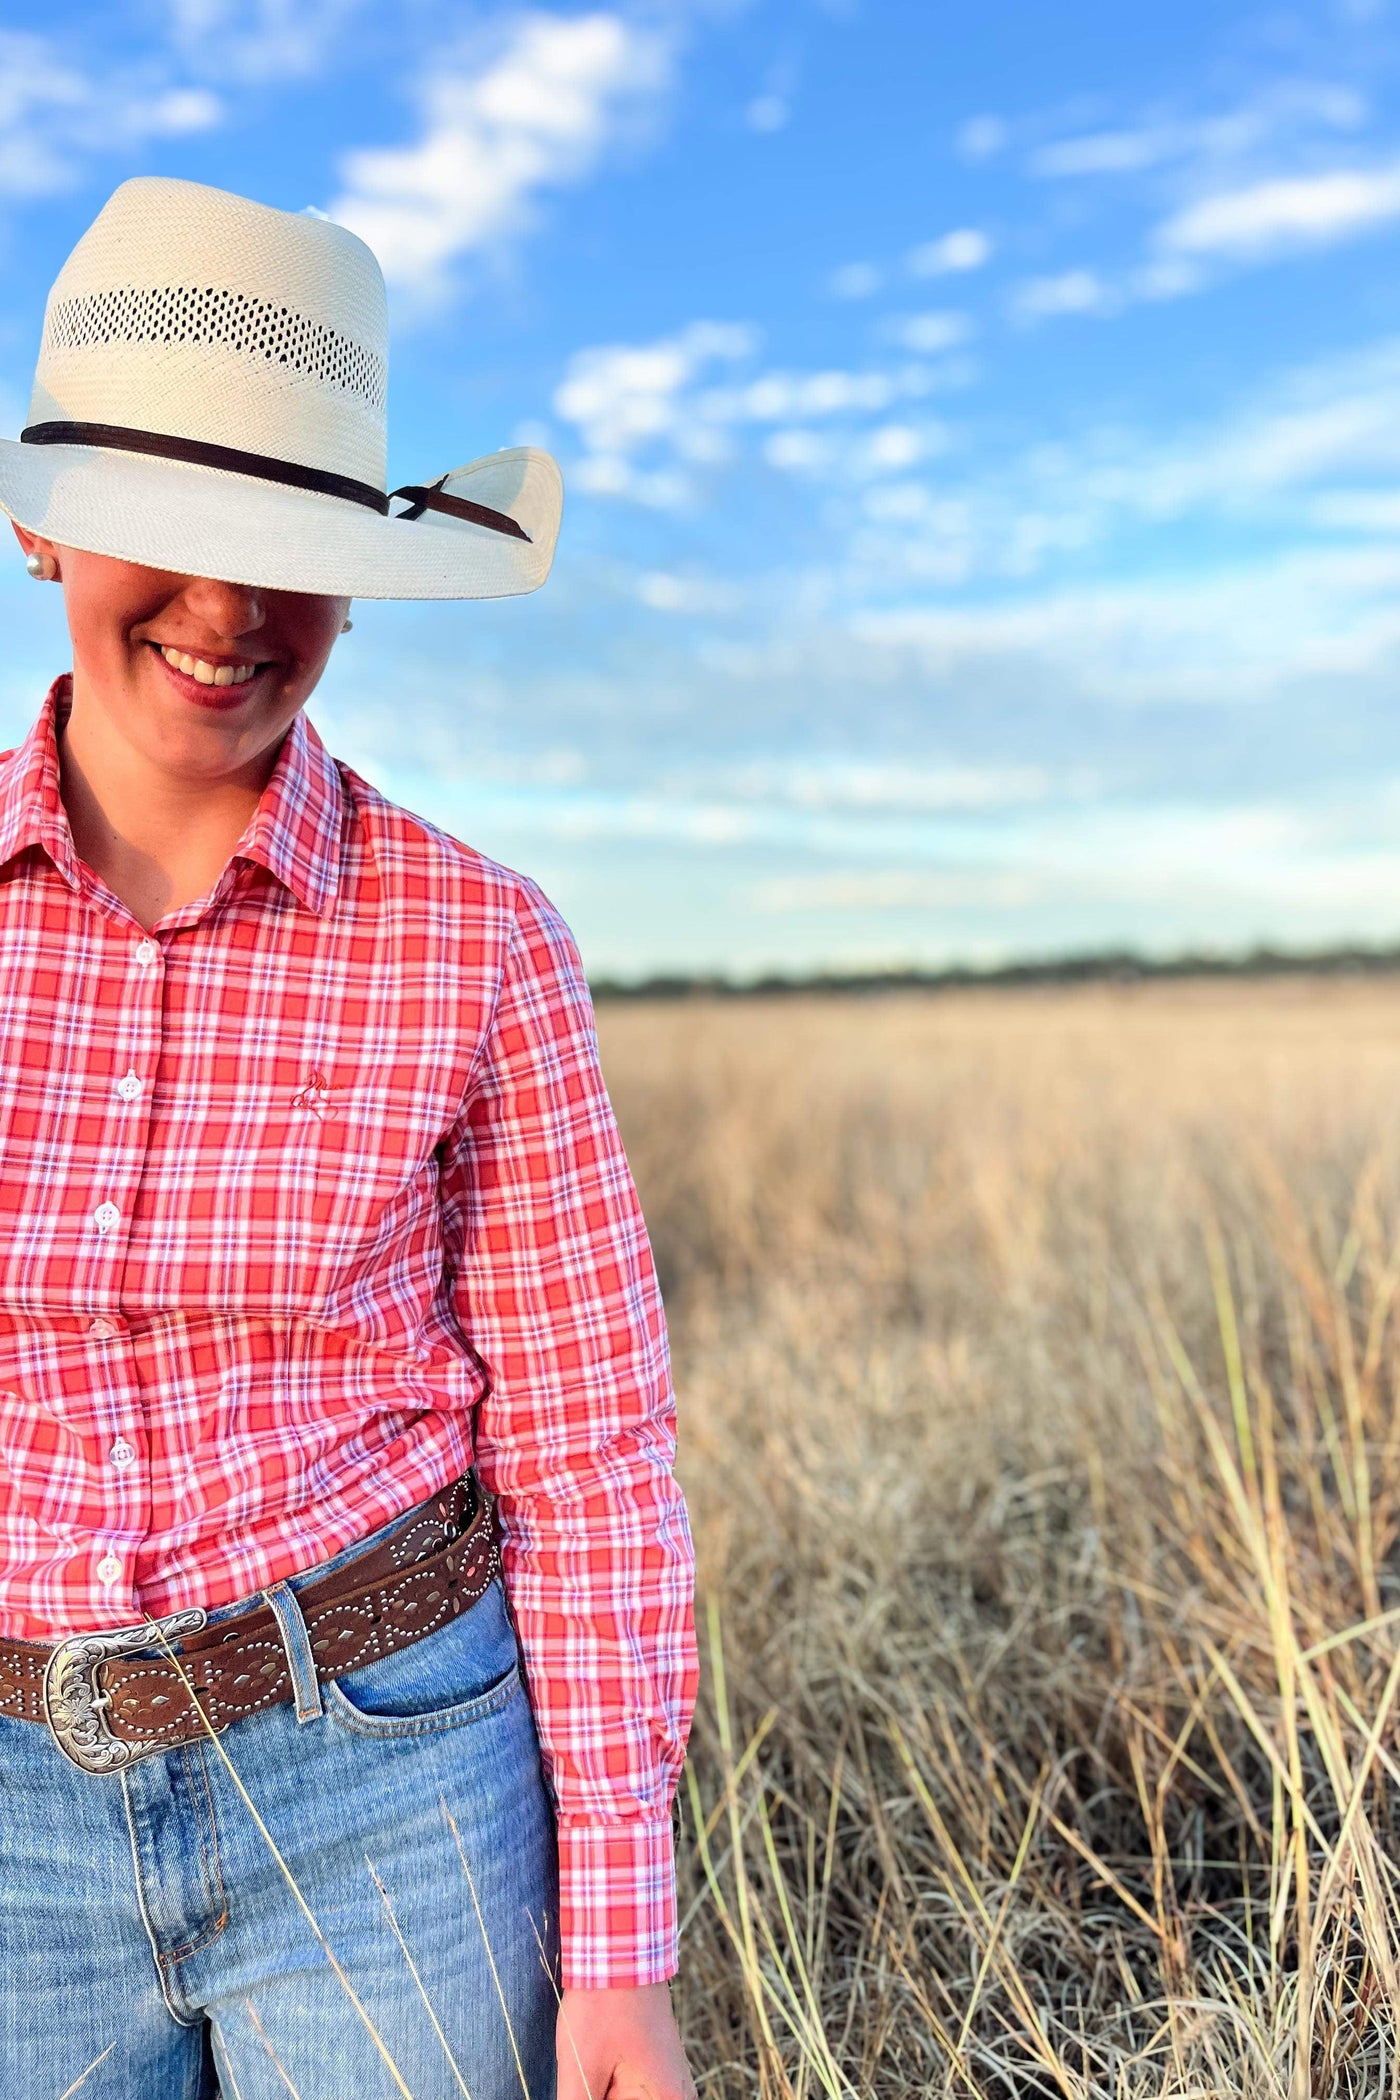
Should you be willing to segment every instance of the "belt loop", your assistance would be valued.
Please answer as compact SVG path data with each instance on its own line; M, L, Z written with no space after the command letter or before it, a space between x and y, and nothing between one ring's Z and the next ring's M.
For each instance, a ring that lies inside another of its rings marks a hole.
M293 1686L296 1721L302 1724L321 1717L324 1710L312 1649L304 1618L294 1593L286 1582L280 1582L260 1592L276 1618Z

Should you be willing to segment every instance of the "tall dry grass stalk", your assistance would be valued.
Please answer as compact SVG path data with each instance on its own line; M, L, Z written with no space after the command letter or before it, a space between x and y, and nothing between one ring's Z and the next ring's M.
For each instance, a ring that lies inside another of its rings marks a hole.
M604 1008L603 1055L669 1292L682 1410L681 1470L698 1539L705 1676L683 1806L684 1965L675 1991L703 2095L1282 2096L1399 2094L1400 1707L1400 989L1324 982Z

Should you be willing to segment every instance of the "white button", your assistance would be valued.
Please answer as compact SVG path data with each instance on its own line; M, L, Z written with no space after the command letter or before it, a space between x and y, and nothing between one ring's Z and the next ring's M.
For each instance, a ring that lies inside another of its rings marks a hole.
M120 1212L113 1203L107 1201L99 1205L93 1214L93 1222L99 1234L105 1235L112 1230L114 1226L120 1222Z
M115 1583L122 1574L122 1564L118 1558L109 1553L98 1563L96 1572L100 1581L105 1584Z
M160 952L158 945L148 938L143 938L138 944L134 952L136 962L143 968L147 967L157 960Z
M89 1331L90 1336L99 1340L104 1340L112 1338L118 1334L119 1330L115 1323L104 1317L97 1317L90 1322Z
M116 1092L125 1101L133 1101L140 1096L142 1089L142 1081L132 1069L116 1083Z
M134 1448L123 1438L119 1438L113 1445L109 1453L110 1460L114 1467L123 1470L132 1464L136 1456Z

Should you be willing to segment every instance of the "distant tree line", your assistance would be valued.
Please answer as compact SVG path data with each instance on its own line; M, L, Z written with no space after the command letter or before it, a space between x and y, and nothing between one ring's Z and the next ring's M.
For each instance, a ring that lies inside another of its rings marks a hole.
M776 995L853 994L913 990L934 992L973 988L1026 987L1194 978L1254 978L1313 975L1352 976L1400 972L1400 947L1337 947L1315 950L1286 950L1263 946L1238 954L1189 952L1156 958L1125 949L1016 961L985 967L955 965L933 970L914 966L868 971L827 970L797 974L771 973L748 979L716 974L659 974L636 980L594 979L591 986L594 1000L772 997Z

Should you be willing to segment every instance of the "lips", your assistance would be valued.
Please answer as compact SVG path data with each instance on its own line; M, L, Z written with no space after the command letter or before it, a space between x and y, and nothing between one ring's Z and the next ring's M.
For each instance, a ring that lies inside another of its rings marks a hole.
M262 674L277 669L277 662L219 661L202 657L174 646L151 641L148 645L160 660L165 675L171 678L187 699L222 711L241 705L260 682Z
M182 670L188 678L197 678L199 685L248 685L248 679L258 677L258 666L254 664L211 664L207 657L192 657L179 649L167 649L163 646L160 651L173 670Z
M218 663L165 645L153 644L167 663L172 667L205 686L225 687L245 684L257 675L262 666L256 663Z

